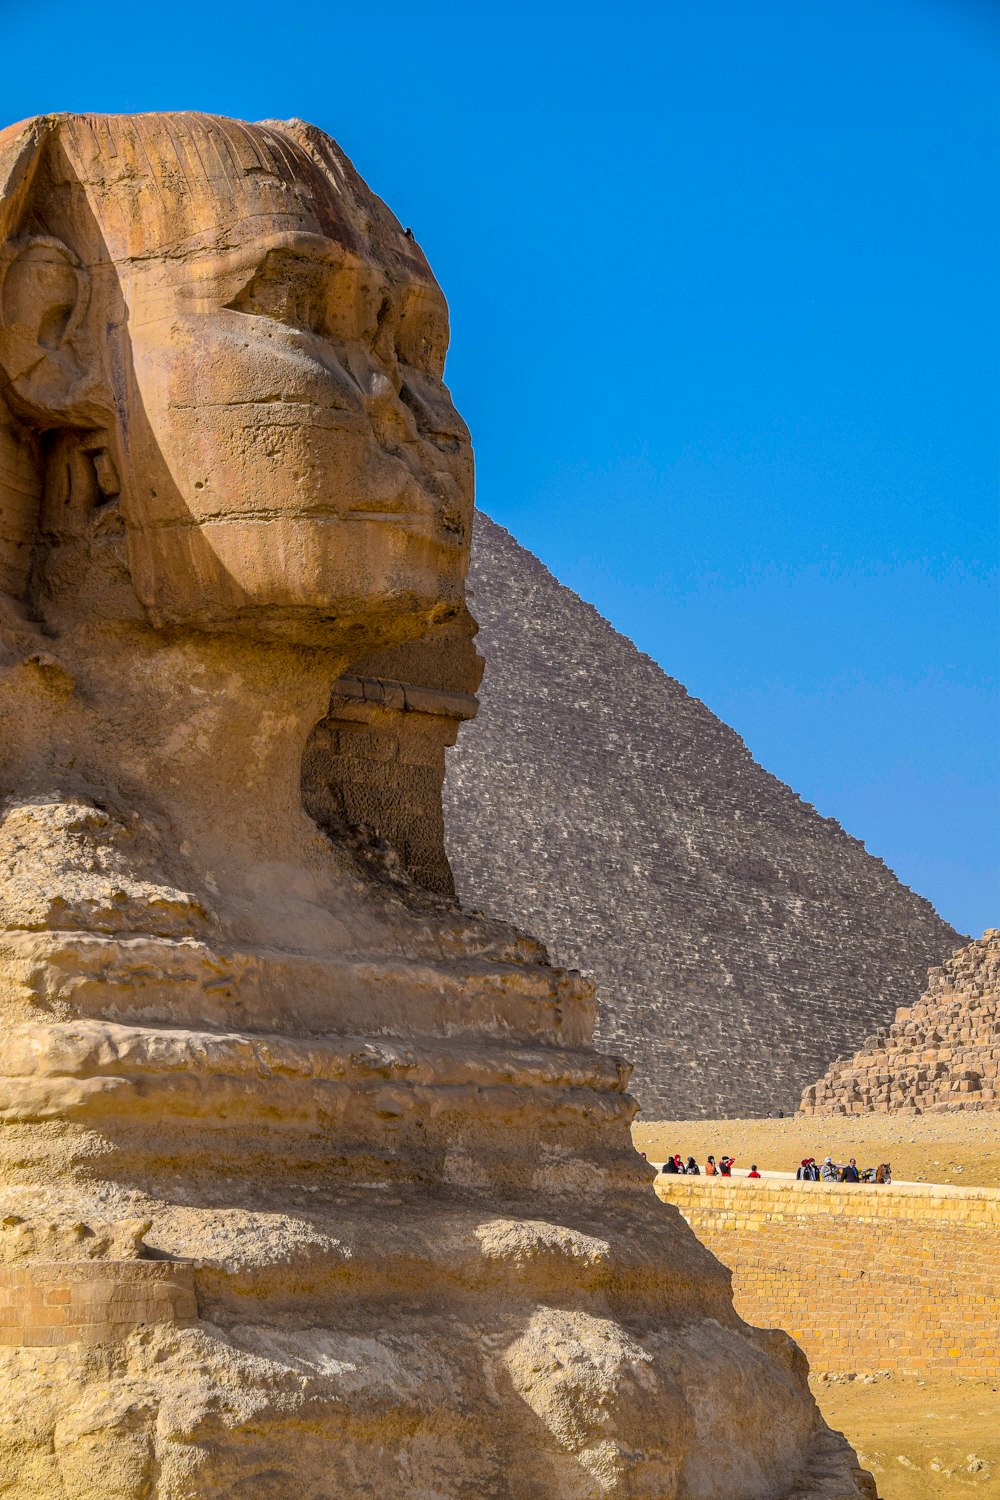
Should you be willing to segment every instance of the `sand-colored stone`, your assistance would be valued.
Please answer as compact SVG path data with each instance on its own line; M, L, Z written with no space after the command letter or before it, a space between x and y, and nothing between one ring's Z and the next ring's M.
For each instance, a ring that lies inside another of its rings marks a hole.
M1000 929L990 929L982 938L955 952L943 965L930 969L927 989L916 1004L898 1009L893 1025L868 1037L860 1052L832 1064L824 1076L804 1091L799 1111L804 1115L850 1115L937 1112L959 1110L1000 1110Z
M874 1490L809 1396L804 1358L783 1332L750 1329L734 1312L726 1274L673 1210L657 1203L629 1140L628 1067L593 1050L594 990L512 927L461 912L449 899L433 793L445 746L479 681L463 590L473 509L469 437L442 382L447 309L419 249L326 136L298 122L250 126L198 115L40 118L0 133L0 785L0 1163L12 1250L5 1273L15 1341L0 1347L0 1491L27 1500L181 1500L481 1497L557 1500L853 1500ZM309 778L318 736L338 736L391 769L412 862L364 823L358 777L327 788Z
M122 1341L135 1331L154 1325L192 1326L198 1314L192 1267L188 1264L136 1258L123 1261L96 1258L77 1261L32 1260L18 1266L0 1266L0 1346L59 1347L71 1344L100 1345Z

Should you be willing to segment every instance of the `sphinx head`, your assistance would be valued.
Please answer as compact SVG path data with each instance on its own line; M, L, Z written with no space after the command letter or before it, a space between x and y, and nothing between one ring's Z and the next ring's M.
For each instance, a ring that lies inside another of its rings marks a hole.
M299 122L253 125L198 114L43 117L0 134L0 590L29 600L37 613L122 611L116 591L92 582L114 555L138 610L155 626L234 632L337 647L356 655L416 638L461 607L473 508L470 439L442 380L448 332L446 303L418 247L327 136Z

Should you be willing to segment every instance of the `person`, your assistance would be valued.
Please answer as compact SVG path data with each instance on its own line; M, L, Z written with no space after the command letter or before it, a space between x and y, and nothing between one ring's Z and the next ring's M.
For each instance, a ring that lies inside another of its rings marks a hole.
M731 1177L731 1169L735 1159L727 1155L721 1158L719 1165L719 1174L725 1177Z
M826 1182L836 1182L837 1178L837 1167L833 1164L831 1156L827 1156L820 1170L820 1180Z
M683 1175L685 1171L681 1156L678 1154L673 1157L677 1174Z
M761 1175L757 1168L757 1164L752 1164L750 1172L748 1174L748 1178L760 1179Z
M664 1163L661 1169L663 1173L676 1175L679 1171L675 1158L669 1156Z
M811 1166L812 1158L803 1158L796 1172L796 1180L812 1180L811 1171Z
M704 1175L711 1176L717 1175L717 1168L714 1156L709 1154L707 1161Z
M851 1158L847 1166L842 1169L841 1181L857 1184L860 1180L860 1174L858 1170L855 1158Z
M815 1158L809 1158L809 1165L810 1180L817 1183L820 1179L820 1170Z
M689 1155L685 1170L687 1175L701 1175L700 1170L694 1157Z

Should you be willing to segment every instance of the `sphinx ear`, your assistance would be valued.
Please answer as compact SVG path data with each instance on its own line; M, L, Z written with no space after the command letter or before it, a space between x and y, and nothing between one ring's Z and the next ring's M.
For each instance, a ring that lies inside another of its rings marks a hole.
M0 367L6 375L9 394L25 414L43 426L89 426L106 419L111 404L110 391L104 390L103 359L87 336L87 312L90 300L89 276L75 255L61 240L46 236L34 236L10 242L0 254Z

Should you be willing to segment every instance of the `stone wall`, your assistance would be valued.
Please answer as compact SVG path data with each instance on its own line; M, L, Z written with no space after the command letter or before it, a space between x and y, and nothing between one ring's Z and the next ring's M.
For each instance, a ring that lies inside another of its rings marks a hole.
M732 1271L736 1308L751 1325L783 1327L803 1347L814 1371L923 1373L945 1371L984 1377L996 1374L996 1330L1000 1321L1000 1190L898 1185L887 1188L739 1179L728 1182L660 1176L655 1180L658 1197L677 1206L703 1243Z
M802 1115L816 1115L906 1112L921 1113L973 1108L1000 1109L1000 930L993 929L981 939L961 949L941 966L930 970L926 992L914 1006L898 1008L894 1024L866 1039L864 1047L850 1058L837 1061L818 1082L805 1089L800 1108Z
M556 578L502 528L477 515L471 580L487 665L477 721L463 727L449 758L444 793L448 849L460 899L542 937L557 961L592 973L601 994L600 1043L637 1063L632 1087L647 1119L793 1113L805 1084L920 993L927 969L957 947L959 936L863 846L756 763L738 736Z
M43 1347L117 1342L139 1327L163 1322L187 1327L198 1318L192 1267L169 1262L132 1260L119 1262L89 1260L77 1262L60 1261L0 1266L0 1346Z

